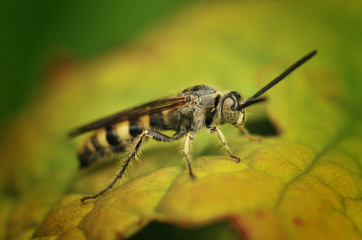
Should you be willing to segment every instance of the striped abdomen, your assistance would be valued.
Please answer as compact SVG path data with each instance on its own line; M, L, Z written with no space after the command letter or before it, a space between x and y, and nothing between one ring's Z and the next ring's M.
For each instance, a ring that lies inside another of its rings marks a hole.
M125 121L112 125L101 128L97 130L88 138L80 149L78 153L81 168L87 167L101 158L108 157L114 154L118 154L123 152L127 150L129 145L135 137L142 133L143 130L156 129L162 130L167 128L165 124L164 118L167 113L166 112L162 113L155 113L150 115L146 115L134 120Z

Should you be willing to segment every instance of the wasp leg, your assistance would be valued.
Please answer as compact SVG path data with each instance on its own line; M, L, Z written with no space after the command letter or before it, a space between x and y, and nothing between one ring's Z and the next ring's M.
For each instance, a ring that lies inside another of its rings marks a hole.
M143 142L144 142L145 138L150 137L155 140L157 141L168 142L174 141L175 139L171 137L169 137L161 133L155 131L149 130L145 130L137 137L133 145L130 150L129 155L127 159L122 168L111 183L104 189L100 192L92 196L88 196L81 199L83 205L85 201L89 199L95 199L104 194L107 190L111 189L118 179L121 179L131 159L135 157L139 149Z
M185 137L186 131L182 130L180 130L173 135L173 139L177 140L183 137L184 135Z
M239 161L240 163L240 158L233 155L230 150L228 146L224 135L220 129L219 127L215 127L211 129L211 133L214 133L212 132L216 131L221 142L224 146L227 152L230 157L236 159L238 163Z
M148 136L153 138L155 140L165 142L170 142L176 140L177 140L185 135L186 132L182 130L179 130L173 137L169 137L165 135L155 131L148 131ZM193 138L194 134L190 132L186 134L186 136L185 141L183 154L184 154L187 164L189 172L189 176L190 175L192 179L196 179L196 176L193 174L189 157L190 147L191 140L193 140Z
M239 127L238 127L245 135L248 139L250 141L256 141L261 142L261 138L259 137L252 136L246 128L242 125Z
M184 149L183 153L185 157L187 164L189 172L189 174L192 179L196 179L196 176L193 174L189 157L190 147L191 140L193 139L193 134L189 132L189 133L186 134L185 142L184 145Z
M166 142L171 142L175 140L177 140L173 137L170 137L161 133L160 133L156 131L150 130L146 130L145 133L147 137L151 137L153 139L157 141Z

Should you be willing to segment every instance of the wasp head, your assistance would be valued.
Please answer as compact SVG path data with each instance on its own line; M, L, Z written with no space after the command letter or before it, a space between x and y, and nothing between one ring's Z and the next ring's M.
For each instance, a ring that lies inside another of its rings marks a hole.
M245 119L245 113L243 108L241 108L242 103L244 102L244 98L242 97L240 93L233 91L228 93L223 96L220 102L220 108L221 106L220 113L222 122L231 124L237 127L243 124Z
M245 118L245 114L244 109L254 104L265 101L267 99L264 97L259 97L274 86L312 57L317 53L317 51L313 51L299 60L277 77L266 85L252 96L246 99L245 99L237 92L233 91L223 95L220 100L220 96L216 98L214 106L215 106L211 112L212 119L211 124L214 125L228 123L232 124L237 127L243 125Z

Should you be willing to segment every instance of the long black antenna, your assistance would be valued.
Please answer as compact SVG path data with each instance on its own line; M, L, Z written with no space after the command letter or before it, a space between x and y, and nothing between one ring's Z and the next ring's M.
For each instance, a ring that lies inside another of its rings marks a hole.
M240 107L240 109L244 108L260 101L256 101L256 97L257 98L275 85L282 80L292 72L299 67L304 63L314 56L317 52L315 49L314 51L313 51L302 58L295 63L286 70L281 74L265 86L251 97L247 99L246 100Z

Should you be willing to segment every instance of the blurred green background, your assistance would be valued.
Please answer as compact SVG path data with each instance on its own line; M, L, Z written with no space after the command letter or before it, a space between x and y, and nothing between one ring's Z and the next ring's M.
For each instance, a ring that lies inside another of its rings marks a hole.
M115 0L105 1L48 1L44 0L34 1L4 1L0 2L0 27L1 31L0 46L0 70L1 74L0 85L0 132L21 108L36 95L37 88L51 69L67 61L76 59L80 61L116 47L118 48L131 42L136 35L191 2L187 0L161 0L119 1Z

